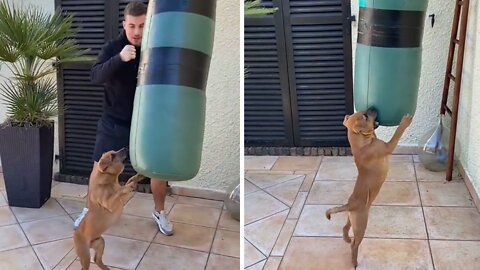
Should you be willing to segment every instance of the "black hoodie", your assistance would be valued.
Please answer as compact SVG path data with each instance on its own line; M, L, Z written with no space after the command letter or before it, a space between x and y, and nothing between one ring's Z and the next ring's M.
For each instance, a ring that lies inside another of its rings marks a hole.
M96 63L92 66L90 75L92 83L105 85L105 95L103 105L103 116L109 118L117 124L130 127L131 122L134 98L137 82L137 76L140 57L140 47L136 47L136 58L127 62L122 61L119 54L125 46L130 44L124 31L116 39L111 41L104 46L97 59Z

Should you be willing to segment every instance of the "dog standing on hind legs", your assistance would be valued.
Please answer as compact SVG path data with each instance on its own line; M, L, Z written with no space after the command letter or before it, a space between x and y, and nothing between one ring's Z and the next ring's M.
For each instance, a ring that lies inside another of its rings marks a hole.
M138 182L142 180L145 176L138 174L130 178L123 187L118 182L118 176L124 171L124 165L123 163L127 156L127 150L124 148L118 151L111 151L104 153L95 167L90 177L89 184L88 200L89 210L75 232L73 237L75 250L79 258L83 270L88 270L90 265L90 248L95 249L95 254L94 261L100 269L105 270L109 269L102 260L105 244L102 234L119 219L123 211L124 204L130 192L134 190Z
M340 212L348 211L347 223L343 228L343 238L346 242L351 244L351 254L352 264L357 267L358 248L363 239L367 227L369 210L372 203L377 196L388 174L390 158L404 132L411 123L413 117L409 115L405 115L389 142L385 142L377 138L374 131L378 126L376 119L377 114L375 110L371 108L363 112L358 112L350 116L346 114L343 124L348 129L348 138L356 166L358 170L358 176L352 193L348 200L347 204L337 207L330 208L326 212L326 217L330 220L332 214ZM352 227L353 235L353 242L349 236L349 231Z

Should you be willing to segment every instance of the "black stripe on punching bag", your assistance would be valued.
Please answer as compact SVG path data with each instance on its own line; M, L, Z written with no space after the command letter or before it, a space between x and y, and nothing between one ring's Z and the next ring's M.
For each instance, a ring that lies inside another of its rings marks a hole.
M210 57L203 53L193 50L175 47L156 47L142 50L142 58L145 59L140 65L138 73L138 85L150 85L161 84L180 85L205 90L210 63Z
M175 11L176 12L184 12L193 13L205 16L215 20L216 0L156 0L154 4L155 4L154 9L154 14L158 13Z
M371 46L382 47L405 48L409 48L420 47L422 42L424 24L425 12L421 11L389 10L369 8L360 8L358 30L358 43Z

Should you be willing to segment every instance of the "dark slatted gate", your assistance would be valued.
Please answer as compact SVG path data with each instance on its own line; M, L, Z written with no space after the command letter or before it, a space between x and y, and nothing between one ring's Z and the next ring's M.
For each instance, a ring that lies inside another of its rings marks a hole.
M264 6L274 6L279 8L275 14L262 17L245 19L245 66L248 72L245 82L245 146L348 146L345 129L342 124L344 114L353 112L352 89L352 62L350 22L350 2L342 0L274 0L272 1L263 1Z

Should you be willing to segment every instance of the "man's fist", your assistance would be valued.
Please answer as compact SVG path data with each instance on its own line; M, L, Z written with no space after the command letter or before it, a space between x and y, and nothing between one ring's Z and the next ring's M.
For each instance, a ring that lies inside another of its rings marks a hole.
M120 57L123 62L127 62L136 58L136 50L134 46L132 45L126 45L122 50L120 53Z

